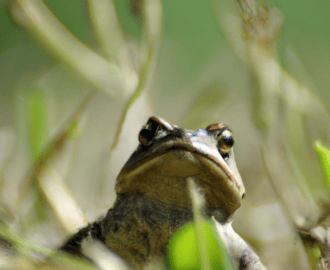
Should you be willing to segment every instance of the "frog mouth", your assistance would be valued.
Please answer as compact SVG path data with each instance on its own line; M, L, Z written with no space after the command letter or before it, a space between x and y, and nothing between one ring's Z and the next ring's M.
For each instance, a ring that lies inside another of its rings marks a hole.
M219 152L212 151L208 151L192 144L173 143L173 141L166 145L162 143L162 147L141 155L141 153L137 153L139 158L137 159L132 155L134 161L128 162L124 167L118 176L116 184L116 194L122 194L134 192L146 194L156 200L164 200L170 203L175 201L175 204L183 206L190 203L190 198L188 193L186 193L186 181L181 181L191 177L196 180L198 184L204 190L209 209L222 209L226 214L226 216L231 216L240 206L245 193L244 187L241 183L241 179L237 170L233 154L225 161L221 156ZM172 198L180 193L179 197ZM229 162L232 157L232 164Z
M193 149L189 149L186 147L181 147L175 147L169 148L167 152L174 151L184 151L196 154L202 157L198 159L204 158L209 161L210 165L215 169L219 169L220 168L225 175L226 175L228 180L232 182L240 191L241 187L241 186L229 167L225 160L224 160L221 155L222 160L220 160L214 156L210 155L206 155L202 153L197 149L191 148Z
M201 155L208 160L209 160L217 165L217 167L221 168L222 170L231 182L233 182L238 189L241 189L241 186L236 179L236 178L232 172L231 171L229 167L225 162L226 161L220 162L216 157L212 156L209 156Z
M220 175L222 179L225 178L229 185L233 187L233 191L232 192L241 194L241 197L244 197L245 193L243 184L238 172L235 162L232 163L235 164L234 168L231 168L218 151L213 151L214 148L206 147L202 144L199 144L194 142L190 142L191 145L178 141L173 143L174 142L165 143L161 149L157 149L151 153L149 152L144 155L140 153L140 158L132 162L128 161L124 167L126 176L131 177L128 175L134 174L138 174L146 170L150 166L155 163L163 156L171 152L174 152L178 154L178 156L186 154L190 154L194 156L207 166L210 170L214 171L216 175ZM188 173L186 177L192 176ZM233 158L233 154L229 158L229 159ZM233 169L235 172L234 174Z

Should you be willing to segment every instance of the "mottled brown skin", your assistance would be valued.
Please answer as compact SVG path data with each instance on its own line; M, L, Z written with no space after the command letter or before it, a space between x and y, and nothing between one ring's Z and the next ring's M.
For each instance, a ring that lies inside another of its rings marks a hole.
M143 269L146 264L152 259L165 258L167 254L167 246L170 239L177 230L185 223L193 219L192 209L189 201L187 201L186 207L180 207L173 205L165 204L161 201L149 198L145 195L140 193L131 193L129 194L123 194L118 196L113 206L102 220L82 229L65 243L65 245L60 249L80 257L87 259L81 252L80 248L82 240L89 235L93 238L101 241L112 251L123 259L134 269Z
M158 181L150 182L148 186L144 189L145 193L131 191L127 193L118 194L115 203L103 219L81 230L67 241L61 249L62 250L85 259L85 257L81 252L81 243L85 237L90 236L103 242L108 248L127 262L133 269L142 269L152 260L159 258L165 258L167 254L167 246L170 239L177 230L185 223L193 219L191 200L185 179L177 178L161 178L161 174L157 173ZM157 196L151 190L161 190L163 194L156 192ZM164 186L156 184L163 181ZM176 184L171 185L172 181Z
M110 209L107 215L103 220L99 222L99 226L104 243L115 253L121 257L131 265L135 269L142 269L145 264L152 258L164 258L167 253L167 244L174 233L186 222L193 219L191 207L181 208L173 207L166 205L159 201L152 200L141 194L123 194L118 197L112 209Z
M146 125L141 131L139 136L140 144L121 171L117 179L116 186L117 197L114 205L103 219L81 230L67 241L61 249L67 252L84 257L80 251L82 240L89 235L103 242L109 249L122 258L134 269L142 269L152 260L166 257L168 242L175 232L185 223L193 219L191 201L187 184L187 178L193 179L204 195L206 200L205 215L210 216L217 214L220 222L225 222L239 207L245 192L244 187L236 166L232 149L233 141L228 142L220 140L217 132L227 131L227 126L223 124L211 125L207 128L194 131L187 130L171 125L159 118L151 117ZM219 147L220 142L228 148L226 155L221 153L224 149Z

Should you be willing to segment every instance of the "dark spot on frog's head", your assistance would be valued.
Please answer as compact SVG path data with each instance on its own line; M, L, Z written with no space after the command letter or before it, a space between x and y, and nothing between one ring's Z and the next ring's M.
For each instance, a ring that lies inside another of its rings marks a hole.
M119 229L119 227L117 223L116 222L113 226L112 230L113 232L117 232Z
M242 195L242 199L244 199L246 194L247 193L243 193Z

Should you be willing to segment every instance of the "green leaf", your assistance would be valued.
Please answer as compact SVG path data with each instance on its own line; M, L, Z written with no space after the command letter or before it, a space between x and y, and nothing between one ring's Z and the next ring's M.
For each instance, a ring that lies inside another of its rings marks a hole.
M35 87L26 93L26 115L28 132L29 136L29 140L31 155L34 163L36 163L38 156L45 146L48 139L48 128L47 105L47 97L43 90L37 87ZM36 203L36 209L40 220L46 220L46 210L44 206L46 202L45 198L39 188L37 188Z
M174 270L179 269L202 269L201 254L200 248L198 245L196 223L189 222L179 229L179 230L170 240L168 248L169 260L170 268ZM225 246L215 232L214 223L210 220L205 220L199 225L205 239L206 240L208 257L210 261L209 263L210 269L233 269L227 252Z
M327 184L329 195L330 193L330 150L323 145L320 141L315 141L314 144L314 146L316 150L319 154L324 173L325 173Z
M31 152L33 160L35 161L40 152L45 145L48 139L48 131L47 102L45 93L40 89L36 87L31 90L27 95L26 102L26 109L27 121L29 133L29 139Z

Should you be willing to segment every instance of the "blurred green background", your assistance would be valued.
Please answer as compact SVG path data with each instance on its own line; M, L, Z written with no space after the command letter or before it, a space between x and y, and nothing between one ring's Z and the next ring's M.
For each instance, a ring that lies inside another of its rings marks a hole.
M176 92L172 89L183 89L185 85L203 71L207 63L211 61L213 57L229 50L215 19L209 1L174 1L170 0L164 2L164 38L163 53L157 69L157 73L168 79L161 82L169 92ZM330 36L329 31L330 19L329 15L330 9L330 4L326 2L298 1L278 1L271 2L280 8L285 18L284 28L279 40L278 51L284 67L290 64L285 61L284 53L285 47L289 46L296 51L308 73L311 77L319 95L323 98L327 105L330 101L330 95L328 90L329 80L329 58ZM5 124L14 125L15 105L15 97L21 94L19 80L28 73L39 74L56 64L56 60L48 56L15 21L12 17L5 1L2 1L0 6L1 28L0 42L1 46L1 75L1 123ZM51 1L46 2L57 17L71 32L84 42L92 46L96 44L88 16L87 5L85 1L72 0L68 1ZM125 34L130 38L139 38L141 30L138 21L132 14L129 1L115 1L121 23ZM61 119L64 115L58 115Z
M238 165L247 189L247 197L234 223L240 233L263 251L261 257L277 268L276 260L289 267L297 267L295 258L299 258L301 250L284 259L283 245L290 246L295 236L283 215L278 204L278 200L266 179L260 152L260 145L263 135L254 124L258 121L252 113L255 107L252 73L236 56L222 33L209 1L167 0L163 2L163 37L160 54L151 85L148 90L148 109L140 107L141 123L128 122L123 130L136 138L142 123L146 121L148 112L161 116L171 123L193 129L215 122L225 121L234 132L236 143L235 152ZM33 161L49 141L60 131L84 98L95 87L51 53L41 38L37 39L20 26L19 21L24 25L24 17L16 7L15 1L0 1L0 130L3 149L1 175L4 201L14 209L18 195L18 187L32 167ZM114 152L119 162L110 166L110 173L104 168L109 147L115 135L125 102L118 102L104 92L99 92L88 109L89 119L86 124L67 178L68 185L79 205L85 211L89 222L105 212L115 197L113 187L116 175L136 145L136 139L129 139L129 145ZM330 64L330 3L325 1L289 1L279 0L270 2L283 12L284 24L276 46L280 65L294 78L322 100L327 112L330 106ZM323 139L328 146L327 136L322 136L322 126L313 131L313 120L308 126L312 131L306 131L305 118L298 116L293 112L287 119L298 131L298 135L292 130L285 130L285 137L291 146L299 168L307 180L307 184L315 198L328 196L316 155L312 148L312 139ZM58 19L80 40L102 55L90 18L86 1L47 0L45 2ZM139 42L142 38L141 18L133 14L131 0L115 0L117 11L133 60L137 63L139 56L137 52L142 46ZM104 178L109 179L107 190L109 199L98 212L93 203L98 191L98 183ZM281 216L274 221L269 216L259 217L266 212ZM263 210L253 207L266 205L270 207ZM56 244L62 241L61 237L52 241ZM267 243L275 249L266 248Z
M164 78L160 83L169 94L178 95L177 90L182 90L204 70L208 63L218 55L231 52L219 28L208 1L174 1L170 0L164 2L164 37L163 52L157 68L157 76ZM288 46L297 53L312 81L316 92L323 98L325 105L330 103L330 95L328 90L329 80L329 58L330 36L329 31L330 19L328 15L330 11L330 4L326 2L298 1L279 1L271 1L280 8L284 15L285 20L283 30L278 42L278 52L284 67L290 66L285 57L285 50ZM1 28L0 43L1 56L0 60L1 72L1 123L15 127L15 111L17 114L16 98L27 90L23 87L29 87L25 82L20 85L22 78L32 81L34 76L38 76L58 63L43 50L14 20L5 1L2 1L0 5ZM84 42L91 46L96 45L88 15L87 5L85 1L72 0L68 1L48 1L46 3L62 23L75 35ZM141 33L139 21L131 12L130 1L115 1L122 27L128 39L137 39ZM64 115L60 113L62 109L50 113L55 115L56 119L63 121ZM74 100L72 89L70 94Z

